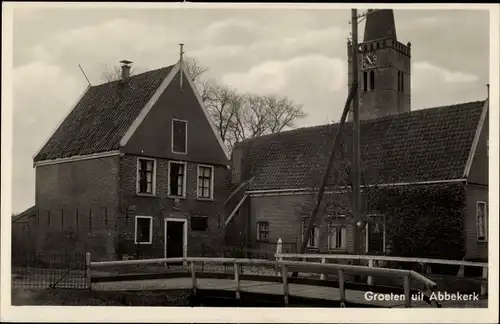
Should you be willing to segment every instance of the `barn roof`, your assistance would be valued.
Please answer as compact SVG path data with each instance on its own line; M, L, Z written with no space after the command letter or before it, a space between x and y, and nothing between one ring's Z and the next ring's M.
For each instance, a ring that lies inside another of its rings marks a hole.
M361 136L362 184L388 184L446 180L463 178L465 168L483 109L484 101L471 102L408 112L365 121L361 121ZM333 143L333 134L339 123L293 130L264 136L251 140L246 140L236 145L235 149L243 150L244 163L251 172L246 177L254 177L249 190L294 189L313 188L319 184ZM348 185L349 177L341 176L349 173L349 162L352 150L352 123L346 123L342 137L342 148L336 154L328 185Z

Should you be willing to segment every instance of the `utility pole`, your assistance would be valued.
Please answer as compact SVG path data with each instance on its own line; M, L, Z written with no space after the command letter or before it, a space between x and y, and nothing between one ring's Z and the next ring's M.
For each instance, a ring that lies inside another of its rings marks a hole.
M354 227L355 229L354 242L355 254L358 254L360 249L360 237L361 229L357 227L361 220L361 208L360 179L360 131L359 108L359 90L358 86L359 82L359 71L358 48L358 20L357 9L352 9L352 16L351 20L352 32L352 59L353 87L356 89L354 94L352 107L353 119L353 157L352 161L353 189L353 208L352 208L354 220L356 224Z

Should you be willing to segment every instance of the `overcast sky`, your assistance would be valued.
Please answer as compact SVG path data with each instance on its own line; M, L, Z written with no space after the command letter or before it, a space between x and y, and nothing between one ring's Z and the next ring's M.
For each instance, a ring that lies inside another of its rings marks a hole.
M31 157L51 134L88 84L77 65L82 66L93 85L100 82L102 71L124 59L131 60L140 72L177 63L179 50L178 43L184 43L186 55L196 58L209 69L207 74L244 92L275 93L287 96L304 107L308 117L300 122L298 126L311 126L339 119L347 93L347 59L346 40L349 35L350 10L328 10L168 9L138 10L122 9L16 9L14 13L13 128L13 212L20 212L34 204L35 175ZM412 110L461 102L485 99L489 73L489 11L395 10L398 41L412 43ZM361 22L360 36L365 28Z

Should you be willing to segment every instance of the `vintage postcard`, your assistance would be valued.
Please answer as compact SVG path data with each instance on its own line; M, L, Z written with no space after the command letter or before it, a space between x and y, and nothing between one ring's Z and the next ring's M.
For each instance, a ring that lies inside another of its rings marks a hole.
M82 321L246 323L443 322L498 322L498 202L499 5L298 4L136 3L8 3L2 5L2 174L1 318L7 321Z

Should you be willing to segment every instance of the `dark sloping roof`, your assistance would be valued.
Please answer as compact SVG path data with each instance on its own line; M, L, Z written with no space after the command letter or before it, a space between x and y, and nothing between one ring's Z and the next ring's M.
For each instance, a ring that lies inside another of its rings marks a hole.
M444 180L462 178L483 107L484 101L473 102L403 113L361 122L361 154L364 184L381 184ZM251 171L245 177L254 176L250 190L313 188L318 186L326 165L333 141L333 135L338 124L299 129L265 136L252 140L247 140L237 144L235 149L246 150L244 163ZM350 172L345 167L346 161L352 157L351 123L346 123L343 135L343 149L336 154L331 175L332 184L342 185L339 175Z
M34 162L53 159L111 151L118 149L120 141L146 104L172 69L174 65L143 73L130 77L124 85L121 81L110 82L88 88L84 95L73 110L67 117L44 146L34 158Z
M36 215L36 206L33 206L31 207L19 214L12 217L12 223L21 222L27 222L29 218Z
M393 9L379 9L377 10L369 10L366 17L366 21L364 35L364 42L380 39L387 38L397 40L396 30Z

